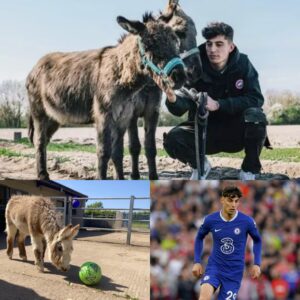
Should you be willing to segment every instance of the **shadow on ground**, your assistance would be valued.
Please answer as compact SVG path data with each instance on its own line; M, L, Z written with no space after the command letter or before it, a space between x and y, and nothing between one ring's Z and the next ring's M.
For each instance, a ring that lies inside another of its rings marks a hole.
M74 238L82 241L95 242L109 244L126 246L126 238L127 232L125 231L115 231L115 233L121 233L123 237L119 240L113 239L109 239L109 234L113 234L112 231L102 231L98 229L93 229L81 228L76 238ZM132 247L149 248L149 244L148 243L144 244L143 242L138 243L133 241L133 237L129 246ZM141 232L133 230L132 233L132 237L135 233L138 234L148 234L150 240L150 237L149 232ZM107 240L105 239L97 240L96 238L100 238L107 235ZM87 239L92 237L96 237L94 238L96 239Z
M51 276L56 275L62 276L64 280L70 284L74 284L85 285L79 280L79 275L80 266L70 265L70 269L66 272L63 272L59 270L49 262L44 262L44 273ZM128 287L123 285L117 284L112 281L112 279L106 276L102 275L101 281L96 285L90 287L102 291L122 292ZM14 299L9 295L23 295L23 291L16 292L14 285L8 286L6 287L9 283L0 280L0 300L9 299L9 300ZM20 289L24 289L24 299L48 299L46 298L40 298L33 290L20 287ZM28 264L32 265L32 268L35 268L34 261L30 260L24 262L23 260L19 259L18 249L15 246L14 250L13 261L17 261L21 264ZM6 233L0 233L0 251L6 249ZM27 252L32 250L30 246L30 239L27 237L25 245L29 247L25 248ZM2 296L2 291L6 291L7 288L7 293L4 294L4 298ZM89 235L83 235L86 236L91 236ZM35 271L38 272L38 270Z
M205 179L210 180L238 180L239 178L239 169L237 169L229 167L216 167L212 168L207 178ZM185 171L180 171L176 172L161 172L159 175L159 179L189 179L191 175L191 172ZM256 180L289 180L289 177L283 174L267 173L261 173Z
M16 295L21 295L19 299L23 299L42 300L50 300L47 298L43 297L38 294L33 290L32 289L20 286L1 280L0 281L1 300L11 300L15 299Z

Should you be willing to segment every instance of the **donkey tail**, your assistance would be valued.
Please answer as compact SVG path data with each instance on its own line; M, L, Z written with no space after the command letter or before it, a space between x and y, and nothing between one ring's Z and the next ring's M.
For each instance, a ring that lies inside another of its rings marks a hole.
M32 144L34 144L33 138L34 134L34 124L33 119L31 114L29 115L28 132L28 136Z

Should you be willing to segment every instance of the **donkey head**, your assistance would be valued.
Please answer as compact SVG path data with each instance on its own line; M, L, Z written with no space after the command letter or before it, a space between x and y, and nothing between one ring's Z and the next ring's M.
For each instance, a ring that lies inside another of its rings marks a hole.
M202 72L202 66L199 51L197 47L197 39L196 41L197 32L194 21L186 14L178 4L179 0L169 0L166 8L164 12L160 15L159 19L164 22L171 26L180 40L180 53L186 67L187 77L188 81L191 83L197 80L201 76Z
M138 36L139 51L142 59L142 64L148 69L148 74L152 77L158 75L162 76L172 84L175 89L179 89L185 83L186 77L183 63L179 56L179 40L172 28L165 23L155 19L151 14L145 14L143 18L143 22L135 21L130 21L121 16L117 18L119 25L130 33Z
M74 237L76 236L79 230L80 225L73 226L70 224L65 227L58 232L49 246L49 257L51 261L56 267L58 269L62 271L66 271L71 267L69 266L71 259L71 254L73 250L72 242Z

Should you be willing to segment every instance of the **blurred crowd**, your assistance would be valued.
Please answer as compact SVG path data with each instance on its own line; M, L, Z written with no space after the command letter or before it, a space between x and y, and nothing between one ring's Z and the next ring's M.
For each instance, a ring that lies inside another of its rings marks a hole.
M248 238L245 257L245 272L237 299L242 300L281 300L300 299L300 184L293 181L252 181L247 183L235 181L157 181L151 183L151 218L150 222L151 230L151 299L169 300L186 299L197 299L199 295L201 279L197 280L193 277L192 272L194 253L194 242L195 236L205 216L220 209L220 197L222 189L228 185L234 185L240 187L244 197L240 200L239 210L255 219L263 242L261 270L262 274L259 280L252 280L248 272L253 260L252 249L252 239ZM212 248L212 240L209 234L204 240L203 261L204 267Z

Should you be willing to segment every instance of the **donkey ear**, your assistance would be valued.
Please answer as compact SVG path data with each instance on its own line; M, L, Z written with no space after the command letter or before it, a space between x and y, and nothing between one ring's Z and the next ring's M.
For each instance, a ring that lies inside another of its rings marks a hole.
M73 238L78 234L80 226L80 224L78 224L72 228L71 231L71 238Z
M169 6L173 4L176 5L178 5L179 1L180 0L169 0L168 2Z
M59 236L61 238L66 237L64 236L68 235L68 233L72 227L72 224L70 224L66 226L60 231Z
M172 3L171 5L170 2L172 2L173 1L169 1L169 5L167 7L164 13L163 12L159 18L159 20L164 21L162 22L168 23L172 18L176 10L177 6L177 4Z
M132 21L128 20L125 18L121 16L118 16L117 19L118 24L125 30L129 32L130 33L137 35L142 33L145 29L146 27L142 22L136 21Z

